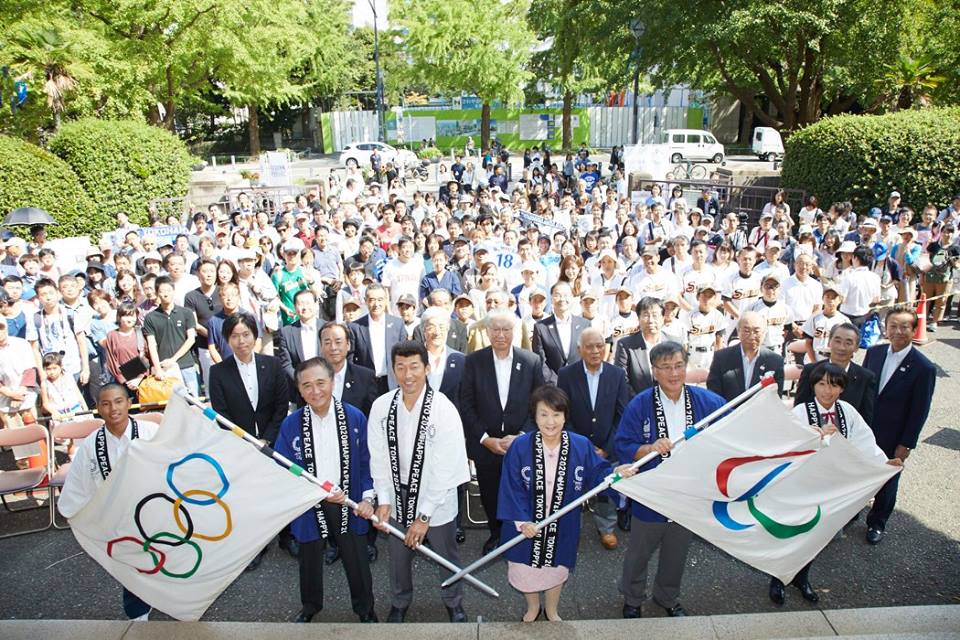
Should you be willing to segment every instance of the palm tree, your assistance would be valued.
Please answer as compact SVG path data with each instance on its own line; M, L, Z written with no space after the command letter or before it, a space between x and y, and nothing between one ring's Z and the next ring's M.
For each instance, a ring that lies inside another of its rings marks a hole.
M30 77L36 72L42 72L44 79L43 91L46 96L47 105L52 113L55 131L59 128L61 117L66 108L66 95L77 87L79 77L85 74L85 67L77 61L76 45L65 40L59 31L48 29L18 33L11 42L16 51L12 61L14 67L23 72L23 76Z
M883 92L895 111L911 109L916 106L925 107L931 103L931 94L946 80L930 57L923 55L917 58L901 53L893 63L885 66L885 72L878 82L883 88Z

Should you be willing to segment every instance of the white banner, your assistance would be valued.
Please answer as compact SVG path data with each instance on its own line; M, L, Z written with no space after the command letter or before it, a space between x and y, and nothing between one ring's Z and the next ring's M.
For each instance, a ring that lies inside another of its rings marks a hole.
M677 522L733 556L787 583L830 542L835 535L899 469L865 455L839 434L822 443L818 432L790 414L776 394L776 387L769 387L696 436L678 446L671 456L654 469L613 484L618 491Z
M166 408L162 424L153 440L136 439L88 504L71 521L72 531L83 549L125 587L152 606L179 620L195 621L287 523L325 497L323 490L293 475L241 439L211 423L200 411L175 394Z

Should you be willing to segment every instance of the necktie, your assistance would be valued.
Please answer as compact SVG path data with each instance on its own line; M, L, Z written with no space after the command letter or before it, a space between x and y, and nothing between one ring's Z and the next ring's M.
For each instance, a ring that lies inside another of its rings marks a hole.
M821 418L824 423L835 424L836 418L836 413L831 411L832 412L825 412L821 414Z

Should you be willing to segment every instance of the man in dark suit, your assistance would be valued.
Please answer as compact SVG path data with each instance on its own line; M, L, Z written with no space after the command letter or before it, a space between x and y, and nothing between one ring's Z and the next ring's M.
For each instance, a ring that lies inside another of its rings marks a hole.
M242 311L227 318L223 326L223 333L234 354L211 367L208 393L211 406L215 411L233 422L255 437L268 443L275 442L281 423L287 414L289 398L286 376L278 358L254 353L254 348L258 335L257 321L253 316ZM268 545L250 563L248 570L257 569L267 549ZM282 535L280 544L293 554L294 550Z
M570 397L570 411L567 428L590 439L599 455L606 459L615 460L614 445L614 436L622 415L631 397L625 373L622 369L604 362L605 342L603 334L596 328L588 328L580 334L578 345L581 361L563 367L558 374L557 386ZM601 544L608 550L616 549L618 543L614 530L616 519L613 505L607 496L599 496L594 505L594 520L600 535Z
M445 289L436 289L427 296L427 307L438 307L445 310L450 318L449 329L447 333L446 343L449 348L460 353L466 353L468 342L468 326L453 315L453 300L449 291ZM423 329L422 322L414 330L412 339L426 345Z
M367 416L375 399L379 396L378 389L373 370L350 362L348 358L351 349L350 334L347 324L331 321L321 327L319 333L321 355L333 368L333 397L340 402L354 406ZM377 534L376 528L370 527L367 532L367 554L369 562L374 562L378 556L378 551L375 545ZM340 556L340 551L335 542L328 540L324 562L328 565L335 563Z
M368 313L350 325L350 339L354 363L375 371L378 396L397 386L393 373L390 355L392 346L397 343L406 339L404 324L400 318L386 313L388 302L387 291L382 285L372 284L367 287L365 297Z
M832 327L829 334L828 348L830 352L829 361L845 370L849 378L840 398L852 405L868 424L872 423L877 393L877 378L873 372L853 362L852 359L859 347L859 331L853 323L846 322ZM812 400L814 396L809 380L812 371L820 362L804 365L798 382L795 396L794 405L804 404Z
M429 307L422 314L419 327L423 330L424 344L428 353L429 361L428 382L431 387L440 391L459 409L460 401L460 387L464 368L465 358L464 354L450 349L446 340L451 320L446 310L440 307Z
M300 407L304 406L304 402L298 391L294 375L295 369L299 363L319 355L319 336L317 324L317 317L319 310L316 296L311 289L303 289L294 296L294 306L299 319L291 325L281 327L279 345L277 355L285 372L290 393L290 401Z
M663 324L664 305L659 299L647 296L642 298L637 304L636 311L639 321L639 329L636 333L621 337L616 342L614 357L614 364L626 372L627 380L633 395L653 386L655 382L649 360L649 350L661 341L661 331Z
M715 353L707 378L707 388L729 401L744 392L747 388L758 384L761 378L770 373L774 374L778 388L778 393L782 395L784 378L784 362L782 356L762 346L766 328L766 320L756 312L743 312L738 321L737 328L740 344L722 349Z
M516 316L508 311L496 310L487 315L487 332L492 345L470 354L466 357L460 391L460 411L466 435L468 455L475 463L482 504L487 515L490 536L483 547L484 555L497 546L500 538L500 524L496 517L503 456L517 435L530 426L529 417L529 401L531 392L544 383L542 362L535 354L512 346Z
M591 326L590 321L578 316L572 315L571 308L573 296L570 284L564 281L559 281L552 286L551 293L554 314L534 324L532 350L543 360L543 375L546 382L555 384L558 371L563 367L580 359L577 346L581 332Z
M912 339L919 318L911 308L897 307L886 318L886 335L890 345L878 345L868 349L863 366L877 376L879 390L873 420L870 424L878 445L888 457L905 461L916 446L921 431L928 416L936 382L936 368L929 359L912 346ZM882 540L886 523L894 509L900 473L889 480L876 495L873 506L867 516L867 542L874 545Z

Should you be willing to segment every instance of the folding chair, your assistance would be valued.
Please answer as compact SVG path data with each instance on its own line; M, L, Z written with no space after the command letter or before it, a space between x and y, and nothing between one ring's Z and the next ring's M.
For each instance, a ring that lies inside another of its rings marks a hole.
M469 464L471 479L466 488L464 502L467 521L472 525L477 526L484 526L488 524L488 520L475 517L471 510L471 498L479 500L480 496L479 485L476 478L476 470L472 459Z
M45 466L19 470L0 471L0 500L6 510L14 513L34 509L38 507L29 507L14 509L7 503L5 496L28 491L44 486L45 481L50 475L49 458ZM9 447L27 445L43 442L47 445L48 451L52 449L47 429L37 424L31 424L22 427L14 428L8 428L0 430L0 447ZM47 530L53 524L49 521L43 527L2 535L0 539ZM53 492L46 486L51 502Z
M54 443L59 440L81 440L87 437L103 425L104 421L98 418L64 422L55 424L52 431L52 439ZM53 471L49 483L51 491L50 510L50 522L53 527L59 529L67 529L68 525L63 526L57 525L55 498L57 490L63 488L71 463L67 462L61 465L56 465L54 447L50 446L50 467Z
M154 422L159 425L162 421L163 417L163 413L159 412L144 412L146 413L134 414L133 413L132 417L137 419Z

